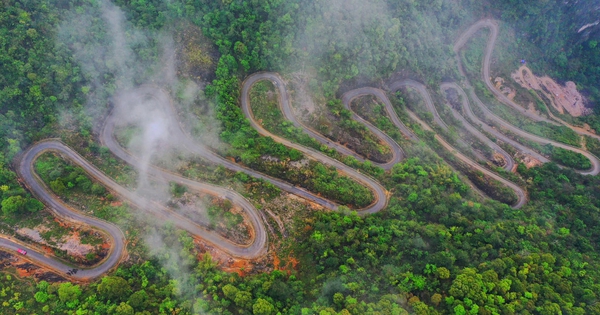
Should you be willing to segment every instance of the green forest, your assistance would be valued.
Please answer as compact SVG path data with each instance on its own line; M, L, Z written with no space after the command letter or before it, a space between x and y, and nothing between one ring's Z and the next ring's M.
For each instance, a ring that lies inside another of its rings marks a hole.
M377 201L374 192L347 174L256 132L240 107L243 82L251 73L275 71L291 82L295 75L307 78L307 90L294 90L294 97L304 93L321 102L328 116L353 132L360 149L390 152L341 106L341 95L351 89L367 86L385 87L394 78L412 78L437 91L441 82L461 80L452 42L468 27L484 17L501 21L499 42L491 70L501 73L515 71L523 58L536 74L553 76L558 82L575 81L591 108L600 102L600 30L596 25L578 33L583 23L595 23L593 2L536 1L360 0L311 1L307 0L55 0L0 0L0 235L25 242L14 227L31 227L43 221L59 221L15 173L23 150L44 139L59 139L124 187L134 189L139 179L135 169L111 154L98 136L119 92L152 83L169 92L194 137L215 134L215 152L224 158L340 205L335 212L297 201L268 181L190 157L186 164L165 167L170 171L237 191L261 212L270 229L268 262L231 270L211 250L199 250L198 238L168 223L151 227L133 208L80 169L58 155L41 157L36 166L41 179L64 201L123 229L130 256L108 273L92 281L73 281L61 274L42 279L22 274L14 264L15 250L0 248L0 297L2 314L252 314L256 315L413 314L600 314L600 177L578 173L594 166L584 155L548 144L537 149L552 161L531 168L520 162L511 173L494 166L493 171L524 188L528 201L520 210L483 195L513 204L515 197L509 189L453 160L431 133L408 119L401 94L390 93L397 114L422 141L414 143L403 137L378 105L364 116L401 146L406 158L388 170L341 154L307 136L284 119L272 94L276 85L257 85L250 95L254 103L264 102L264 108L255 111L265 126L275 134L337 160L383 185L389 199L384 211L363 215L356 211ZM241 217L227 201L207 207L211 218L229 218L239 226ZM572 120L600 133L600 111ZM169 183L172 204L188 192L177 183ZM552 137L579 147L579 135L571 132ZM598 139L586 136L584 149L600 153ZM103 241L92 233L85 242L98 245ZM64 251L54 250L53 254L70 262ZM190 85L197 90L191 100L187 96ZM87 263L96 263L99 257L92 253ZM285 218L283 228L274 217Z

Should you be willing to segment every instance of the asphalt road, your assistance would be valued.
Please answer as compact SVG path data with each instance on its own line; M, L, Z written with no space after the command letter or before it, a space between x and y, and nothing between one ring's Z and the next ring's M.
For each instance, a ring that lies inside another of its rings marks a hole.
M341 144L330 139L299 121L296 116L290 102L287 94L281 97L282 93L287 93L283 79L277 73L267 72L252 74L247 80L252 80L252 76L260 76L262 79L271 81L277 89L280 96L279 106L286 120L292 122L295 127L300 128L307 134L319 142L335 149L341 154L354 157L362 163L370 159L363 156ZM365 120L353 113L352 119L356 120L364 125L391 149L392 157L388 162L382 163L370 160L372 164L387 170L391 169L394 165L402 161L405 157L403 150L397 143L386 134ZM370 93L365 93L354 96L355 97L368 94L373 95L379 98L386 95L381 90L377 90ZM350 99L342 98L345 107L352 111L349 105Z
M428 91L426 86L419 82L409 79L405 79L405 80L393 82L390 86L391 91L397 91L400 87L407 86L412 88L419 92L423 98L426 109L432 114L435 123L446 131L450 132L450 128L446 124L440 116ZM478 152L479 151L471 150L475 157L481 160L487 160L485 156ZM462 147L466 148L470 148L470 145L460 138L458 138L457 141Z
M486 48L483 62L482 73L482 79L490 91L503 103L508 105L529 118L535 121L541 121L555 125L561 124L573 130L578 134L600 139L600 135L595 134L580 127L574 126L553 115L552 112L548 111L548 116L552 119L548 119L535 113L526 111L523 107L517 104L495 88L491 81L490 70L491 59L498 33L498 22L491 19L487 19L479 21L470 27L468 30L461 34L460 38L455 43L454 50L457 54L457 59L460 65L461 60L459 60L458 53L472 35L482 28L489 28L491 33L490 34ZM465 74L461 65L460 70L463 75Z
M467 96L463 89L455 83L443 83L442 86L445 89L455 89L459 94L463 100L462 113L470 120L475 124L480 127L485 131L489 133L499 139L509 144L515 148L522 153L530 155L543 163L549 162L550 160L542 155L531 149L512 139L500 132L495 128L490 126L474 114ZM473 98L474 93L472 89L470 89L471 95Z
M385 109L388 116L404 136L408 139L414 142L418 142L419 140L417 136L400 120L397 114L385 92L379 89L370 87L363 87L346 92L342 97L342 101L346 107L351 110L349 107L350 103L354 98L365 95L373 95L379 99L384 105L384 109ZM361 117L360 121L364 121Z
M482 69L482 79L488 88L496 97L501 102L508 105L516 110L521 114L535 121L541 121L555 125L559 125L557 123L549 119L537 115L528 111L524 108L517 104L495 88L494 84L491 82L490 71L491 57L494 49L498 34L498 22L492 19L484 19L475 23L464 32L461 35L456 41L454 45L454 49L461 73L466 77L459 54L461 49L476 32L483 28L488 28L490 33L484 54Z
M470 37L482 28L489 28L491 32L484 55L482 77L488 88L502 102L516 109L523 115L535 121L542 121L556 125L558 124L553 121L528 112L517 104L510 100L499 91L497 91L491 82L489 73L491 58L498 32L498 26L496 21L489 19L485 19L477 22L464 32L455 42L454 49L461 74L466 77L459 54L460 49L464 46ZM526 132L509 123L497 116L472 92L470 94L475 102L484 113L486 117L501 127L525 139L539 143L544 145L548 144L582 154L589 159L592 165L591 169L587 170L577 170L577 172L586 175L597 175L600 171L600 160L592 154L587 151ZM470 91L474 90L466 79L464 83Z
M65 204L44 185L33 169L35 158L45 152L56 152L79 166L108 189L133 205L137 211L142 211L158 222L170 221L177 227L199 236L208 242L236 257L252 259L266 254L268 238L260 214L249 201L234 191L214 185L197 182L154 166L147 170L150 176L186 185L190 189L228 199L243 209L254 230L254 238L249 245L236 244L199 224L194 222L119 185L67 146L57 140L46 140L33 145L23 153L18 161L17 172L31 192L58 216L75 223L90 225L107 233L112 240L109 256L94 268L79 269L77 273L70 276L66 274L75 267L5 237L0 238L0 247L10 250L21 248L28 250L28 254L24 257L54 270L63 276L76 280L90 280L102 275L116 266L126 254L125 237L120 229L112 223L87 216ZM249 102L249 91L253 84L261 80L269 80L274 82L279 91L280 106L286 118L322 143L335 148L341 153L354 156L361 160L365 159L344 146L332 142L298 122L293 114L285 86L279 75L272 73L257 73L247 78L242 85L241 106L251 125L262 135L302 152L309 158L334 167L346 175L371 189L375 196L375 201L370 205L357 211L361 214L378 212L386 207L388 200L388 193L376 180L320 153L269 133L254 120ZM303 189L245 167L222 157L200 142L192 138L179 123L178 115L167 93L153 86L146 85L137 89L136 93L145 94L157 99L165 116L169 121L168 135L179 140L188 151L208 161L270 182L281 189L333 210L339 209L337 204ZM462 75L465 75L457 52L479 28L490 28L491 32L484 58L482 75L485 83L498 99L516 109L533 120L556 123L526 111L494 88L489 77L489 66L498 30L496 22L492 20L481 20L462 34L454 46ZM527 133L498 118L477 98L472 88L468 88L473 98L488 118L521 137L544 144L550 143L555 146L581 153L592 161L592 169L580 173L595 175L600 171L600 161L589 152ZM120 113L116 110L107 118L99 139L113 154L132 166L140 165L140 160L121 147L114 137L114 128L118 125ZM363 95L373 95L383 102L390 119L409 140L418 141L417 137L401 122L389 100L382 90L371 88L363 88L350 91L343 96L344 105L349 109L351 99ZM463 112L468 118L487 132L544 162L549 160L530 149L512 140L479 119L472 111L465 93L457 84L445 83L441 89L454 88L463 96ZM526 202L526 194L521 188L478 164L456 150L437 134L435 139L460 160L514 190L519 199L513 208L521 208ZM380 165L387 170L405 157L402 149L389 137L354 113L352 118L364 124L393 150L393 160ZM396 90L402 86L410 86L420 93L438 125L448 128L436 111L430 96L423 85L415 81L407 80L392 84L391 90ZM408 115L427 130L434 131L409 110ZM492 141L483 141L502 154ZM467 127L472 133L474 128Z
M17 172L19 176L32 193L59 217L78 224L85 224L100 229L109 235L111 239L110 243L111 247L107 258L94 268L86 269L80 269L74 276L70 276L66 273L76 267L68 264L15 241L4 238L0 239L0 246L13 250L20 248L26 249L28 253L24 258L35 261L54 270L64 277L78 279L93 279L105 273L117 265L125 253L125 237L122 232L116 225L97 218L90 217L72 208L63 202L45 186L40 178L35 172L33 163L38 156L45 152L57 152L88 171L92 176L97 175L104 176L101 172L90 164L73 150L60 142L53 140L48 140L37 143L22 153L18 161Z
M288 105L280 105L284 108L289 108L289 98L284 84L277 75L265 72L266 73L257 73L246 78L242 85L241 102L241 107L244 114L254 129L263 136L270 137L276 141L284 145L295 149L301 152L306 156L314 160L324 164L333 166L346 175L369 188L373 192L375 199L374 203L365 208L356 210L361 214L366 214L378 212L387 206L388 196L386 189L379 183L371 177L359 172L348 166L317 151L295 143L271 133L262 127L255 119L251 110L249 94L250 90L254 83L263 80L269 80L273 82L277 82L276 85L279 91L279 101Z
M473 126L448 103L446 103L451 110L454 117L461 122L464 128L476 137L482 142L487 145L499 154L502 155L506 163L504 169L510 172L512 171L515 165L514 159L507 152L494 142L488 138L476 128ZM452 83L443 83L440 87L443 93L449 89L456 89L462 99L463 105L462 107L470 107L468 103L468 99L464 93L459 87Z
M89 217L63 203L58 197L49 191L39 178L33 169L33 164L37 156L45 152L50 151L58 153L83 169L93 178L105 186L109 190L130 203L139 211L144 211L150 220L158 222L171 222L177 227L200 237L234 256L249 259L259 257L266 253L267 236L260 216L252 204L236 192L218 186L194 181L155 167L149 169L149 175L186 185L189 189L227 199L244 210L246 216L254 231L254 237L249 245L241 245L233 243L217 233L208 229L201 224L193 222L186 218L121 186L64 144L54 140L40 142L32 146L23 154L19 164L18 173L35 196L43 202L59 216L79 224L83 223L100 229L109 234L112 239L110 252L107 259L95 267L87 269L81 269L69 278L81 280L93 279L112 269L120 260L125 250L125 238L121 230L115 225L96 218ZM10 248L19 247L28 249L27 258L35 260L51 268L65 276L66 271L73 268L51 257L45 256L34 249L12 243Z
M518 198L517 202L510 207L517 209L522 207L527 201L527 196L525 192L522 188L510 181L500 176L475 162L457 150L447 142L440 136L437 133L434 138L447 150L457 158L472 168L480 171L486 175L500 182L513 190ZM398 81L391 84L391 90L394 91L406 86L414 88L415 84L411 81L404 80L402 81ZM416 121L426 130L434 132L434 130L426 123L421 120L411 111L407 109L407 112L411 118ZM416 90L422 97L425 102L433 102L429 94L425 88L416 88ZM428 106L433 106L433 104L429 104Z

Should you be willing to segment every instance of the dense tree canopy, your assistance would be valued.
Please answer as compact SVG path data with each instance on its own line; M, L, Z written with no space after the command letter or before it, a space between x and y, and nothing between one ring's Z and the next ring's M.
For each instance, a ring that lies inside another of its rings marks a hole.
M597 26L577 32L597 9L579 1L400 1L198 0L176 1L114 1L114 8L106 1L59 1L5 0L0 11L0 200L3 228L44 208L19 183L11 167L21 150L37 140L58 136L77 144L82 152L115 160L98 145L94 136L115 92L154 79L161 68L162 39L180 30L182 20L195 26L210 43L209 52L196 52L195 58L209 65L214 60L212 82L200 82L220 124L220 139L228 144L220 153L249 166L323 194L345 205L364 206L373 200L366 189L318 163L311 164L310 172L296 172L281 165L300 160L303 154L261 136L251 127L238 107L241 80L249 73L266 70L308 73L335 110L336 97L349 86L380 82L395 74L413 77L433 86L446 79L458 79L452 43L460 31L482 16L494 16L520 35L514 44L506 46L536 63L532 68L561 80L575 80L594 103L600 100L598 88L600 61ZM521 210L479 197L442 160L419 144L408 153L410 157L386 173L357 165L379 179L391 193L388 209L378 214L361 217L345 208L347 213L313 211L300 215L281 242L299 262L297 269L278 271L279 266L267 266L274 271L243 276L219 270L209 254L198 256L193 238L166 226L157 232L172 248L159 248L157 253L137 256L97 282L87 284L16 281L7 271L0 276L0 296L3 314L306 314L528 314L600 314L600 262L597 248L600 240L600 183L597 177L583 176L552 164L527 169L521 164L513 176L526 186L531 202ZM106 197L106 190L76 167L59 168L56 162L39 163L37 170L54 192L60 194L75 189L91 198ZM101 13L111 12L121 21L129 48L131 64L110 55L116 30L108 28ZM547 148L565 165L586 169L590 162L569 151ZM263 155L277 158L282 163L261 163ZM583 118L595 128L598 116ZM241 183L251 182L247 176L238 174ZM182 187L173 186L173 193L184 194ZM590 141L589 150L599 150L597 143Z

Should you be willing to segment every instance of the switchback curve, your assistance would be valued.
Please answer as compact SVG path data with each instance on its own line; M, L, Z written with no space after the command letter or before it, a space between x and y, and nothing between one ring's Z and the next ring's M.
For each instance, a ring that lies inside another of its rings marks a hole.
M266 253L267 235L259 215L257 211L252 204L236 192L218 186L194 181L154 167L149 170L151 176L159 177L188 186L190 189L227 199L244 210L247 218L254 229L254 237L250 245L242 245L236 244L199 224L193 222L182 216L119 185L69 147L56 140L46 140L38 143L29 148L22 156L18 168L19 175L26 183L30 190L59 216L74 222L79 222L99 228L109 234L113 240L112 247L107 259L93 268L81 269L69 277L78 280L88 280L98 277L113 268L120 260L125 250L125 238L121 230L115 225L96 218L92 218L82 214L65 204L44 185L33 169L33 163L38 156L45 152L55 152L70 160L112 192L131 203L139 211L144 211L158 220L173 222L177 227L199 236L233 256L250 259L262 256ZM56 271L63 272L73 268L53 258L42 255L34 249L28 248L28 258L32 258ZM7 244L5 239L0 246L6 245L12 249L19 244Z
M362 214L374 213L381 210L387 206L388 196L386 189L379 183L369 176L358 172L352 168L317 151L295 143L271 133L262 127L255 119L251 109L249 96L251 87L257 82L263 80L270 80L277 83L279 98L280 102L289 102L289 98L286 91L285 86L278 76L271 73L259 73L248 76L244 81L242 85L241 102L241 107L244 114L254 129L263 136L267 136L284 145L295 149L301 152L310 158L324 164L333 166L358 182L368 187L373 193L375 197L375 202L365 208L356 210ZM289 105L282 105L283 108L291 106Z
M527 196L524 190L514 183L502 177L473 161L468 157L458 151L436 133L435 138L443 147L456 157L469 166L502 183L514 191L518 198L516 203L511 206L513 208L518 209L525 205L527 201ZM415 81L411 81L404 80L402 81L396 81L390 85L390 90L393 92L405 86L412 88L419 86L422 88L416 88L416 90L422 97L425 102L432 102L431 98L424 86ZM433 132L433 129L428 125L417 117L413 112L407 109L407 112L411 118L416 121L426 130ZM426 106L434 106L432 103Z
M489 90L493 92L496 97L504 103L514 108L524 115L535 121L543 121L551 124L558 125L557 123L534 114L527 111L509 99L494 87L490 79L490 69L491 57L495 44L498 33L498 26L497 21L489 19L485 19L477 22L467 29L456 41L454 45L454 49L460 72L466 79L466 76L459 53L461 48L465 45L469 38L475 34L480 28L489 28L491 32L484 55L482 75L484 81ZM589 159L592 165L591 169L587 170L576 170L583 175L597 175L600 171L600 160L592 154L587 151L535 135L526 132L507 122L493 113L477 96L474 91L469 82L465 79L465 83L472 92L471 95L480 108L488 119L492 120L500 126L528 140L536 142L543 145L548 144L582 154Z
M284 81L278 73L268 72L254 73L245 80L253 80L253 76L258 76L263 80L270 80L278 90L279 100L278 105L286 120L290 121L296 127L301 129L307 134L319 142L327 146L332 147L337 150L340 154L352 156L362 163L368 160L368 159L354 151L341 144L331 140L299 121L296 116L289 100ZM353 114L353 119L361 123L387 145L390 149L393 157L387 162L382 163L373 161L371 163L384 169L389 170L396 164L402 161L405 157L403 150L396 142L387 135L372 125L355 114ZM372 91L355 96L370 94L379 97L385 94L379 89L379 93ZM349 105L349 100L342 97L345 108L352 111Z
M447 103L454 117L462 123L463 127L476 137L482 142L494 150L499 154L502 155L506 163L506 164L503 168L507 171L511 172L515 165L514 159L507 152L494 142L492 141L482 133L478 129L473 126L448 103ZM442 83L440 86L441 91L444 92L450 89L456 89L453 85L446 83ZM457 91L462 98L462 107L469 106L468 101L462 90L459 93L457 89Z

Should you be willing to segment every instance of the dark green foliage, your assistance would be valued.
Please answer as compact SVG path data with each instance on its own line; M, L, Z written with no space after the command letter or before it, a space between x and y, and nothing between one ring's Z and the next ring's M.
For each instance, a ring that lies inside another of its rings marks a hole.
M170 187L171 193L174 197L178 198L182 196L187 190L187 186L176 183L170 183Z
M580 170L589 170L592 166L590 160L581 154L570 150L563 149L559 147L551 147L551 158L558 163L565 166Z
M526 58L534 69L563 81L572 80L585 87L594 103L600 101L600 91L597 83L600 78L600 48L597 44L599 39L597 28L591 28L578 34L578 31L584 24L593 23L597 20L598 10L593 1L573 2L566 3L556 0L532 2L528 1L491 1L491 6L500 9L502 19L514 27L519 37L517 44L519 54L515 59ZM597 117L591 119L597 122Z
M55 313L138 314L403 314L403 307L417 314L600 314L598 246L600 239L600 183L596 177L585 177L551 164L531 169L519 166L518 173L526 183L531 202L518 212L497 202L477 200L451 170L429 154L414 150L414 157L396 166L390 173L377 175L392 194L387 210L371 216L314 211L297 220L284 242L300 261L297 271L261 273L242 278L219 270L208 254L198 259L193 239L168 227L158 232L169 246L157 249L156 260L123 265L114 273L90 285L40 283L35 287L6 275L0 277L2 313L37 314ZM302 160L302 155L255 133L238 108L240 81L248 73L261 70L303 69L317 74L316 82L332 97L340 85L353 80L363 82L386 78L394 72L412 73L433 87L443 78L457 77L451 44L458 31L480 16L495 15L516 24L519 43L538 46L539 50L517 50L547 73L560 79L572 79L586 87L592 101L598 100L597 82L600 60L596 33L571 36L580 24L577 2L541 1L489 1L349 1L347 5L363 8L339 20L330 17L342 12L333 1L118 1L128 22L142 29L165 30L177 19L190 19L216 44L220 54L214 81L206 89L206 96L216 98L216 114L222 125L221 139L232 145L227 154L242 162L324 194L344 204L365 205L373 199L367 190L323 165L311 165L310 173L288 172L273 165L259 164L262 156L271 156L285 162ZM93 65L99 73L84 73L73 57L72 42L60 43L54 39L62 18L90 10L99 21L98 3L7 0L0 11L0 188L4 215L25 215L42 207L20 187L9 165L21 149L33 141L53 136L61 113L73 113L76 131L92 144L90 119L81 109L90 94L104 101L117 87L116 79L101 62ZM35 166L56 193L66 194L74 190L103 197L106 189L90 181L77 167L57 167L52 158ZM569 166L587 168L580 156L553 148L554 158ZM91 28L90 52L104 47L106 30ZM158 56L155 42L136 49L142 60L151 61ZM578 144L574 134L557 128L550 136L566 143ZM127 214L125 207L98 212L101 218L120 218ZM143 82L150 70L137 68L136 80ZM594 115L584 119L596 129L600 124ZM89 145L106 160L115 157ZM106 102L92 103L94 110L103 111ZM240 173L235 177L245 184L253 180ZM591 141L587 148L596 152L600 145ZM269 186L269 199L279 192ZM175 194L183 193L181 187L173 186Z
M104 298L111 301L116 302L125 300L131 293L131 289L127 281L121 277L113 276L108 276L103 278L101 282L97 288L98 293Z

